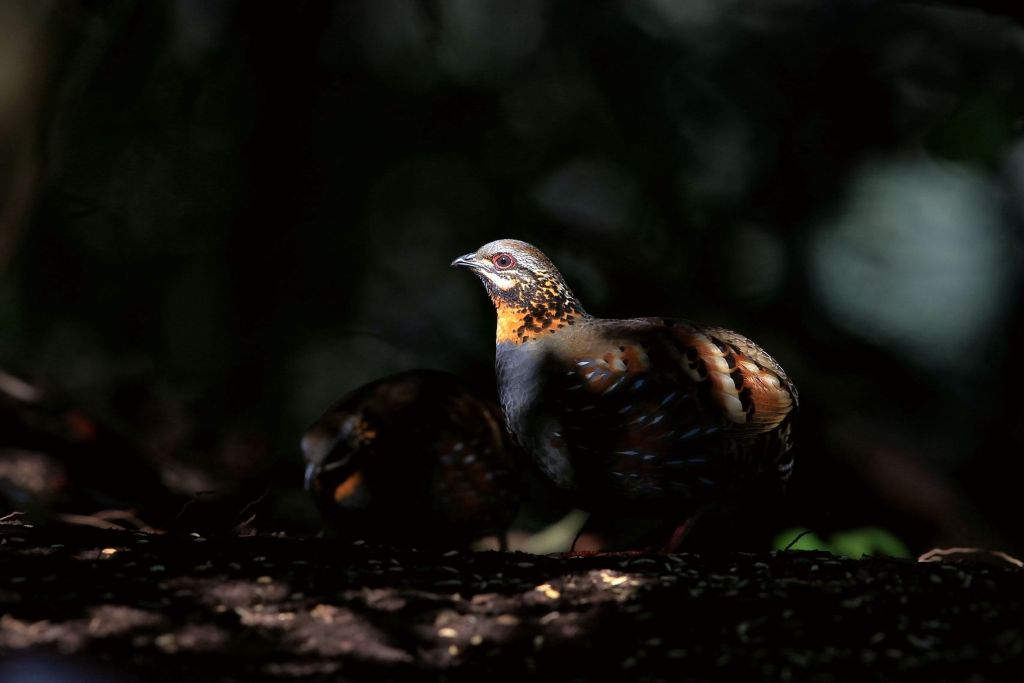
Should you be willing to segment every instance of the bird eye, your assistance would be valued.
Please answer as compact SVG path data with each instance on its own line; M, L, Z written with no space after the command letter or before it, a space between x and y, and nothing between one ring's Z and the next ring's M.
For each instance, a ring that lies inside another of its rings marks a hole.
M501 270L506 270L516 265L516 260L510 254L504 253L499 253L492 257L492 262L495 266L497 268Z

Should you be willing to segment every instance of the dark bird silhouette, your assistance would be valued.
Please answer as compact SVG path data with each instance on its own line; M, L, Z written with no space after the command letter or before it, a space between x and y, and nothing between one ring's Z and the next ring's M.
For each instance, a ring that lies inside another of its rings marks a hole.
M307 430L301 442L307 464L305 484L332 530L340 537L424 548L461 548L484 536L497 535L504 548L504 534L517 509L519 491L514 452L501 423L500 409L450 373L428 370L412 370L373 381L344 396Z
M483 283L497 311L496 366L499 394L507 426L517 442L532 455L542 473L574 504L600 518L636 517L664 520L675 530L664 549L676 548L688 521L704 506L764 471L774 471L784 482L792 471L791 428L798 404L797 390L780 365L755 343L735 331L667 318L601 319L588 315L551 261L535 247L517 240L498 240L456 259L451 265L470 269Z

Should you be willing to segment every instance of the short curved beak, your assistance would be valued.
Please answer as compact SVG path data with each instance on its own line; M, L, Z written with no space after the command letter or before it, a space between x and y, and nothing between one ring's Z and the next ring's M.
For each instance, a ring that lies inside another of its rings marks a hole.
M320 466L314 463L309 463L306 468L304 482L304 488L308 491L312 492L317 478L319 475L321 470Z
M450 266L455 267L478 268L479 264L475 260L476 256L475 252L466 254L457 258L451 262Z

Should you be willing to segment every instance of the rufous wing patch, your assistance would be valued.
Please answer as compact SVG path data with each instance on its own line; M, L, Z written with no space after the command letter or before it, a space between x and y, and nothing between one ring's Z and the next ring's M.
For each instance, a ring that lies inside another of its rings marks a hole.
M770 431L779 425L794 407L794 396L789 382L779 365L758 346L741 335L722 328L695 329L679 325L671 330L686 348L681 361L684 372L695 382L710 382L713 399L725 418L743 431L750 433L761 433Z
M645 350L637 344L624 342L619 344L612 344L602 355L578 356L574 360L576 372L584 381L584 386L593 393L605 394L615 390L629 374L636 374L646 371L650 368L650 359Z

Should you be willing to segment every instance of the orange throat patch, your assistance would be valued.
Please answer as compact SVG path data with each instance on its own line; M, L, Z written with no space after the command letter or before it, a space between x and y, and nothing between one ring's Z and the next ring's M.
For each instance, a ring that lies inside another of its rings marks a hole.
M494 300L497 315L496 344L507 343L520 344L552 334L565 327L573 325L581 315L577 310L560 306L517 306L501 300Z

